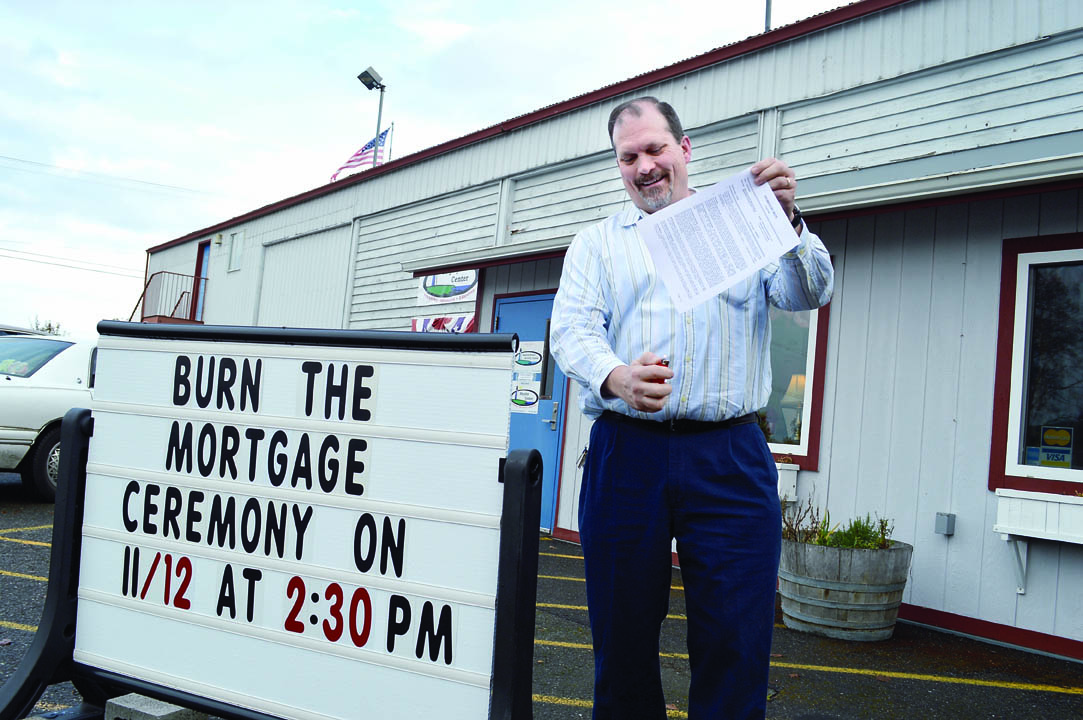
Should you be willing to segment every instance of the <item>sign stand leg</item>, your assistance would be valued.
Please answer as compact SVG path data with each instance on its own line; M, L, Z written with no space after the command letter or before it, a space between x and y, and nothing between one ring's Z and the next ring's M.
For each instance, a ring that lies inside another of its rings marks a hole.
M502 470L504 489L495 631L493 685L490 720L530 720L532 716L532 683L541 491L542 459L538 450L515 450L510 452Z
M75 407L66 414L62 423L60 477L58 482L47 594L41 621L30 648L13 675L0 689L0 720L16 720L27 717L48 685L73 679L73 664L80 544L88 446L94 428L90 410ZM102 709L85 704L74 711L80 717L101 716ZM90 695L77 685L84 696L94 702L93 688L88 688Z

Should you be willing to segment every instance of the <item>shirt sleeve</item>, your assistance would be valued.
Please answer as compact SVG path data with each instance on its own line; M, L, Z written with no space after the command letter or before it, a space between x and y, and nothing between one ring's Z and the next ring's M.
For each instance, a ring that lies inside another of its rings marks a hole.
M798 246L764 269L767 291L771 304L788 311L811 310L822 306L831 300L833 289L833 269L829 253L818 236L808 230L807 226L803 225Z
M581 231L574 239L565 256L561 279L554 302L550 333L550 349L564 374L572 378L588 389L603 403L601 386L613 369L624 364L613 351L608 336L608 329L612 315L612 297L609 291L601 251L602 231L596 226Z

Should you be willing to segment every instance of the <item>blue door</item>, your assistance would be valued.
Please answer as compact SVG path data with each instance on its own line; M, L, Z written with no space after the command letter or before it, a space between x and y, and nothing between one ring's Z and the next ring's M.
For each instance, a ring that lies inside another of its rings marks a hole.
M537 448L543 457L543 475L541 527L550 532L554 527L563 425L566 378L548 352L548 333L554 294L504 298L496 300L496 331L518 334L520 347L515 359L515 378L508 397L511 404L510 448Z

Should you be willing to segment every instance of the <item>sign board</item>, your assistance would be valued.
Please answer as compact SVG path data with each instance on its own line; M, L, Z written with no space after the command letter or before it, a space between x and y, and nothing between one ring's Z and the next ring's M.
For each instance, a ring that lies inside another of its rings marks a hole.
M320 344L297 344L262 333L230 337L192 332L184 338L103 334L99 343L92 440L87 460L74 659L78 663L264 714L288 718L406 717L477 718L490 717L503 488L497 477L507 452L513 338L503 352L350 347L344 331L329 331Z

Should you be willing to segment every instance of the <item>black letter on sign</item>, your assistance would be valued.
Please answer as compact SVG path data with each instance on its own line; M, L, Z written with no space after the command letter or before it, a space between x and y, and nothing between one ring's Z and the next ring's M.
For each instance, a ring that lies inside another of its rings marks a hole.
M202 520L202 514L196 507L203 502L205 496L203 492L198 490L191 490L188 497L186 517L186 529L185 538L188 542L195 543L200 542L202 538L200 533L196 529L196 525Z
M248 357L244 359L242 372L240 402L240 408L242 411L246 409L246 397L251 406L253 412L258 412L259 388L261 379L262 363L262 359L256 359L255 374L253 377Z
M250 442L249 481L254 481L256 472L257 451L260 440L264 438L265 434L264 430L257 428L249 428L245 430L245 436Z
M171 470L175 463L176 469L180 473L183 463L186 472L190 473L192 469L192 438L193 432L191 422L186 422L183 437L181 439L179 422L175 420L171 426L170 435L167 446L166 470Z
M196 457L199 474L204 477L209 477L212 473L214 468L217 451L217 439L214 426L210 423L205 423L200 432L198 443L198 450Z
M241 525L241 543L244 550L249 553L255 553L259 547L259 537L262 526L262 512L258 498L251 497L246 502L242 512Z
M431 602L426 601L423 607L415 653L417 659L422 659L426 641L429 645L429 660L436 663L441 645L446 641L444 648L444 661L447 666L452 662L452 624L451 607L447 605L443 606L440 613L439 626L434 630L434 610Z
M363 460L354 457L365 451L367 447L367 442L359 438L351 438L348 443L346 462L346 477L344 487L346 494L355 495L362 495L364 491L364 485L360 482L354 482L354 474L360 475L364 472L365 466Z
M272 436L267 457L267 465L269 480L273 486L278 487L284 482L288 458L285 453L277 454L278 466L276 471L275 464L276 457L275 455L276 449L280 444L284 449L288 443L288 438L285 432L281 430L276 430Z
M268 501L267 509L264 552L269 558L272 554L272 542L275 546L275 552L278 558L284 557L285 548L286 527L289 516L287 503L281 503L281 514L276 514L274 501Z
M325 419L331 419L332 398L339 399L338 412L338 419L343 420L345 416L345 410L347 401L348 367L346 363L343 363L340 374L341 378L338 383L335 382L334 373L335 368L333 363L328 363L327 373L325 397Z
M409 628L411 620L411 611L409 601L403 596L392 594L389 601L387 640L387 652L394 652L395 637L405 635ZM401 619L399 616L401 610Z
M163 513L162 525L163 529L163 537L169 537L171 532L174 538L179 540L181 533L178 519L180 515L183 499L182 493L178 488L171 486L167 486L165 490L165 505Z
M227 497L225 506L223 507L221 495L214 494L208 528L207 545L213 544L217 535L219 548L224 547L228 542L228 547L232 550L235 546L235 497Z
M311 416L313 404L315 376L322 370L322 363L315 361L307 361L302 363L301 368L303 373L307 374L305 411L306 417Z
M158 485L152 484L148 484L145 489L144 500L143 525L143 533L150 535L156 534L157 530L157 526L153 523L151 519L158 511L158 506L153 500L154 497L160 494L161 489Z
M355 565L362 572L368 572L371 568L375 559L377 539L377 531L376 522L371 514L365 512L359 519L355 527L354 546ZM364 536L367 529L367 546L363 548Z
M328 457L329 450L338 451L340 446L337 437L333 435L327 435L322 443L319 455L318 476L320 487L323 492L330 494L337 484L339 463L335 457Z
M124 492L122 504L123 520L125 528L128 532L134 533L138 528L138 521L129 516L129 505L131 497L139 493L139 485L137 481L133 480L127 484Z
M229 466L231 479L237 480L238 473L235 458L239 449L240 437L239 431L235 426L229 425L224 425L222 431L222 446L220 454L219 475L223 480L226 476L226 467Z
M354 388L353 397L352 418L357 421L366 421L370 420L371 414L369 410L362 408L361 401L370 398L372 393L371 389L363 385L364 379L374 376L374 370L372 366L368 365L359 365L355 367L354 378Z
M247 621L252 623L254 616L254 605L255 583L262 579L262 573L259 569L253 568L245 568L242 572L242 576L248 581L247 610Z
M306 489L312 489L312 481L310 453L310 442L308 432L301 434L295 458L294 468L291 480L291 487L296 488L300 480L304 480Z
M189 380L191 368L191 360L186 356L180 355L176 358L173 397L174 405L182 406L186 404L190 398L191 394L191 386Z
M393 564L396 576L401 578L404 552L406 523L404 518L399 519L396 538L391 519L385 515L384 519L381 542L381 562L380 573L386 576L389 556Z
M219 363L219 369L217 381L216 408L222 409L224 400L229 410L233 410L234 406L234 400L232 391L232 387L236 379L237 373L236 361L231 358L225 357Z
M196 386L195 389L197 404L200 408L205 408L209 406L212 398L214 378L215 366L216 361L214 356L210 357L208 363L208 370L204 374L204 358L201 354L197 360ZM205 376L206 383L205 394L202 381Z
M230 618L234 620L236 616L234 584L232 568L230 564L226 564L223 574L217 606L217 615L221 618L223 609L228 607L230 614Z

